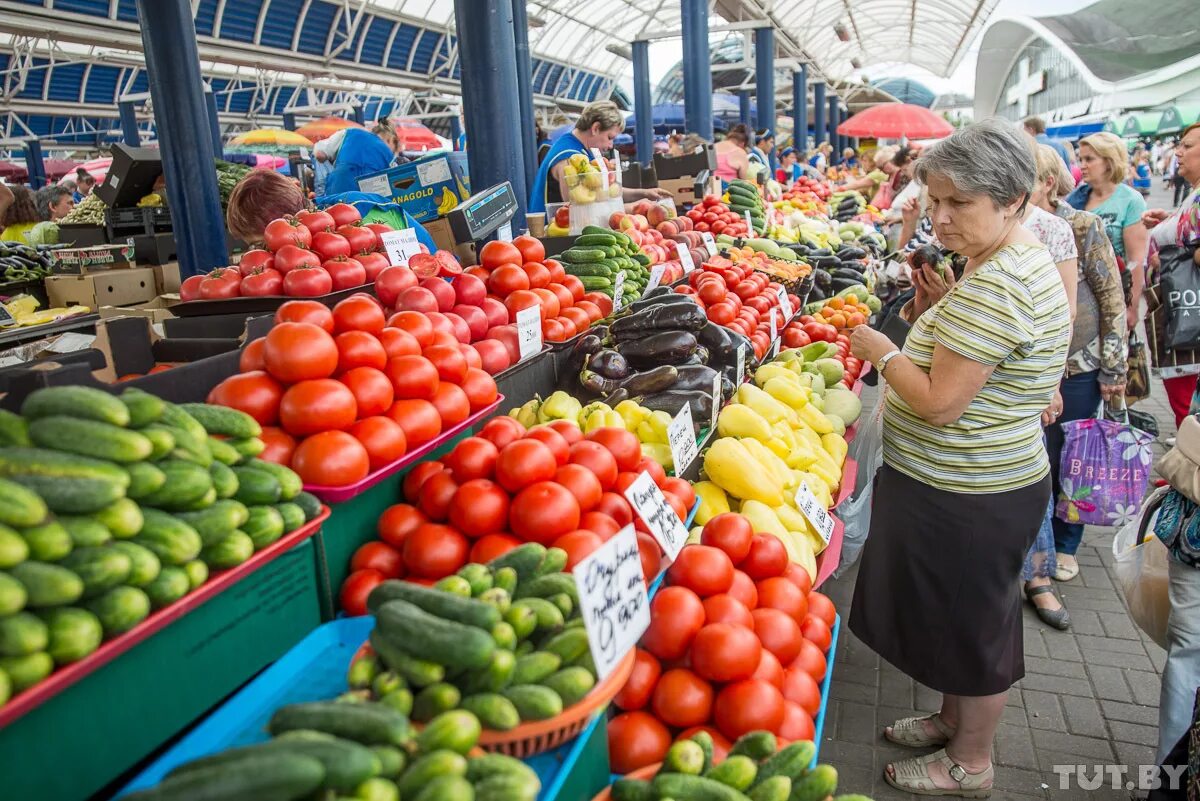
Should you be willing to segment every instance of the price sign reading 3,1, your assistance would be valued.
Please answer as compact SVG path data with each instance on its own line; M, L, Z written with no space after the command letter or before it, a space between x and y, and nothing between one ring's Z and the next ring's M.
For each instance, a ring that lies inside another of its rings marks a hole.
M402 265L407 266L409 259L413 256L421 252L415 230L410 228L385 233L380 236L385 248L390 265Z
M540 310L540 306L534 306L518 311L516 317L520 360L524 360L540 352L543 346Z
M821 537L827 545L832 535L834 527L834 520L815 497L805 482L801 482L795 494L796 506Z
M625 496L655 538L663 548L669 560L673 560L686 542L688 532L649 473L644 471L625 491Z
M635 645L650 623L649 602L635 533L632 525L627 525L612 538L574 567L572 571L578 587L579 605L588 639L590 651L599 680L603 681Z
M684 472L698 454L698 450L693 425L690 403L685 403L680 411L672 420L667 429L668 441L674 464L674 471L677 476Z
M676 242L676 248L678 257L685 273L690 273L695 270L695 264L690 251L683 243Z

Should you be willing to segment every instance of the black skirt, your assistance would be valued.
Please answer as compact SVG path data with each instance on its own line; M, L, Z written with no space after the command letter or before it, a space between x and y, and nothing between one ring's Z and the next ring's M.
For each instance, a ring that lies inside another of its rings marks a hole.
M863 550L849 621L851 631L886 660L917 681L939 692L965 696L983 696L1003 692L1024 676L1020 575L1024 557L1035 539L1052 491L1050 477L1018 490L989 494L961 494L935 489L884 464L876 477L869 535Z

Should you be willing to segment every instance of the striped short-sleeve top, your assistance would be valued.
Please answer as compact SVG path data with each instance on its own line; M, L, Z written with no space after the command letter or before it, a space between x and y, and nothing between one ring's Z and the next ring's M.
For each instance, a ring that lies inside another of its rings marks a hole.
M995 368L988 380L958 420L946 426L931 425L914 412L895 391L887 392L883 423L883 460L890 466L915 479L947 491L965 493L996 493L1018 489L1039 481L1048 473L1049 465L1043 441L1040 414L1050 403L1063 374L1070 333L1069 307L1061 278L1045 247L1015 243L1000 250L915 321L902 352L928 374L936 345Z

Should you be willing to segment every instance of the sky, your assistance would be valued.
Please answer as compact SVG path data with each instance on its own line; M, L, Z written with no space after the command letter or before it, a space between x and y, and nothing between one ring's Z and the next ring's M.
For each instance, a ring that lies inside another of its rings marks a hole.
M945 79L909 64L877 64L862 71L870 78L885 76L910 77L923 83L936 93L959 93L971 96L974 92L975 68L982 33L972 43L954 73ZM1072 12L1092 4L1096 0L1000 0L988 22L988 26L1001 19L1023 16L1050 16ZM649 50L651 81L654 86L681 57L681 43L677 39L651 43ZM625 82L631 84L631 79Z

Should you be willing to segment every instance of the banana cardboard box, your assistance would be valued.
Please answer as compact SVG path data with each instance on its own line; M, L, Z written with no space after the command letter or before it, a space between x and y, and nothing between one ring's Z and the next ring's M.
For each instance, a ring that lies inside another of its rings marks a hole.
M432 155L360 178L358 184L360 191L390 198L421 223L443 216L471 195L467 156L463 151Z

